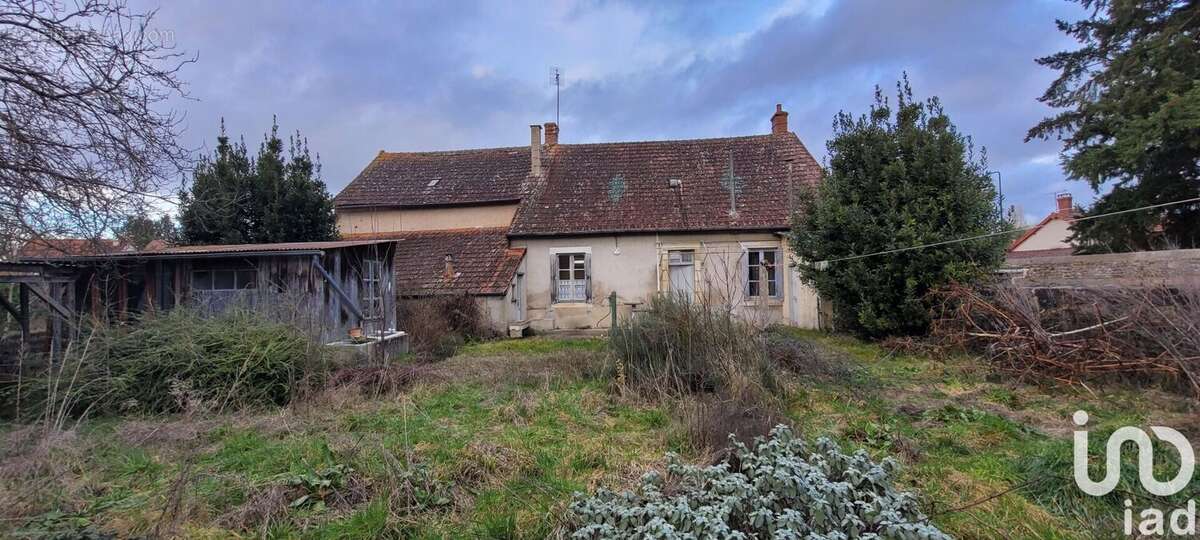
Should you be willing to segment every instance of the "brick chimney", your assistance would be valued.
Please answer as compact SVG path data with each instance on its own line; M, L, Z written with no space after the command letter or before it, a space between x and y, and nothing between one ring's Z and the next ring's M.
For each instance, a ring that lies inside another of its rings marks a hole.
M558 144L558 139L559 129L557 123L553 122L548 122L544 124L545 134L545 142L546 146L553 146Z
M454 279L455 275L453 263L453 258L451 254L446 254L444 258L444 263L443 280L448 281Z
M782 110L782 104L776 104L776 110L771 117L772 135L784 135L788 133L788 113Z
M1070 217L1073 210L1073 199L1071 193L1058 193L1055 197L1057 205L1057 214L1061 217Z
M542 175L541 168L541 134L542 126L534 124L530 126L531 132L530 148L531 154L531 164L530 175L539 177Z

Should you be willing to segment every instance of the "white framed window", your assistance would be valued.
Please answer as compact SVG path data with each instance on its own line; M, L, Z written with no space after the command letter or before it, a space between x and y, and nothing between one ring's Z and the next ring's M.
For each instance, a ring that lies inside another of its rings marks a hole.
M553 268L553 275L555 296L553 300L557 302L587 302L590 296L590 256L586 253L564 253L554 253Z
M383 261L376 259L364 259L362 264L361 305L364 317L368 319L377 319L382 318L384 309L384 270Z
M748 249L746 253L746 285L745 289L748 299L778 298L782 297L782 270L779 266L780 258L780 252L776 249Z
M695 252L691 250L669 250L668 255L668 281L670 292L688 300L692 297L695 286Z
M192 291L223 292L232 292L240 290L257 288L257 272L253 269L208 269L204 270L197 270L192 272Z

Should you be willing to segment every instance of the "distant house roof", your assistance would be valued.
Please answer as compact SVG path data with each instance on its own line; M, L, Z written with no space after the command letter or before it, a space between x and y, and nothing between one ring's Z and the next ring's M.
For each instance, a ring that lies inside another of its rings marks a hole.
M118 240L108 239L64 238L55 239L48 238L30 240L18 249L17 258L55 258L73 256L100 255L134 251L133 247L122 243Z
M180 258L206 256L218 256L290 254L319 253L325 250L377 244L390 242L386 240L358 239L354 240L253 244L202 245L165 247L161 249L96 254L35 256L21 257L27 259L147 259Z
M1056 246L1052 248L1018 250L1021 246L1044 230L1051 223L1057 220L1064 220L1069 222L1080 214L1073 204L1073 199L1070 193L1060 193L1055 195L1056 203L1056 209L1037 224L1027 229L1020 235L1012 241L1007 249L1011 257L1018 255L1027 257L1046 256L1044 252L1056 252L1054 254L1070 254L1072 250L1068 237L1050 239L1055 241Z
M437 206L515 202L521 198L520 188L530 171L530 148L519 147L430 152L380 152L355 179L334 198L337 208L370 207L406 207Z
M397 242L395 271L397 294L401 296L426 296L442 294L505 295L525 252L525 248L509 248L505 228L478 228L426 231L412 231L367 235L371 238L391 238Z

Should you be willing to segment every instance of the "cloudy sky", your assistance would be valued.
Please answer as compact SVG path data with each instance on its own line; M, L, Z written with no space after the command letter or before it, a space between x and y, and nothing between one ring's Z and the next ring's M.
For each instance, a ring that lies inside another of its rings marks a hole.
M154 26L179 49L199 55L183 72L191 97L174 103L185 115L187 145L210 150L222 116L230 132L256 145L276 114L283 132L300 130L320 156L329 190L336 194L379 151L433 150L528 144L528 124L554 120L555 100L549 74L554 65L562 69L561 139L562 143L730 136L769 132L769 116L778 102L790 112L790 126L821 162L834 115L840 110L862 113L870 105L875 84L893 93L896 79L906 70L918 97L938 95L958 128L987 149L991 168L1002 172L1006 201L1020 205L1028 218L1036 220L1052 209L1054 192L1069 190L1083 203L1093 197L1084 183L1063 181L1055 141L1022 142L1027 129L1051 111L1036 100L1055 75L1033 59L1074 45L1054 27L1055 18L1079 18L1079 7L1056 0L1013 2L921 0L890 1L808 0L757 3L719 2L700 7L685 1L652 4L578 1L401 3L397 2L338 2L140 1L133 9L159 9Z

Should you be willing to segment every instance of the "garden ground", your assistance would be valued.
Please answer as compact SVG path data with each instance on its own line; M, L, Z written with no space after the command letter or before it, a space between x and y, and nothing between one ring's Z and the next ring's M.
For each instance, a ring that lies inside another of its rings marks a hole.
M286 408L253 412L88 420L72 430L46 436L35 428L5 425L0 460L0 531L31 538L61 533L130 536L343 538L348 536L537 538L569 534L569 504L574 492L631 486L646 470L663 466L665 452L676 452L693 461L711 461L712 453L695 447L676 403L623 395L596 372L605 348L604 339L532 339L471 344L447 361L414 367L400 390L379 392L351 386L301 399ZM1168 425L1195 437L1200 431L1193 402L1174 394L1132 386L1044 387L1004 381L975 359L963 356L939 359L893 352L845 337L787 330L790 339L818 341L850 366L850 375L833 380L786 376L784 415L804 437L830 436L846 449L865 448L875 457L894 456L903 464L901 484L919 494L923 509L940 529L961 538L1088 538L1120 535L1120 499L1083 497L1070 481L1072 411L1088 410L1095 439L1119 425Z

